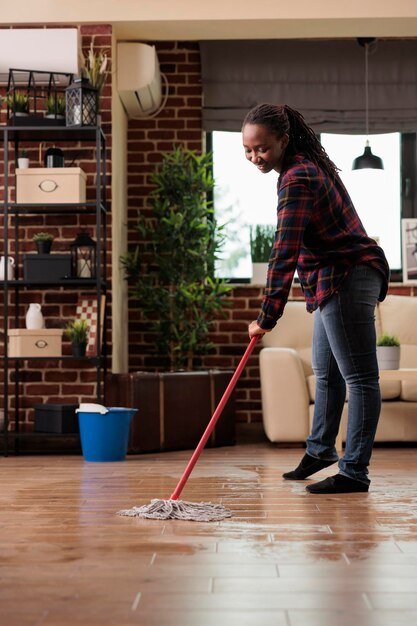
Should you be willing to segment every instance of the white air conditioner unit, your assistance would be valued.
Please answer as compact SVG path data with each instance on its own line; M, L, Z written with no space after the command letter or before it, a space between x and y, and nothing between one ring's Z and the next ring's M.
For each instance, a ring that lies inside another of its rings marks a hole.
M129 42L117 44L117 88L124 107L129 118L136 119L146 117L153 114L160 108L162 99L161 76L155 46L142 43Z
M79 74L79 60L80 40L78 28L61 28L7 29L0 29L0 84L7 84L9 71L10 68L28 70L34 70L50 72L60 72L74 74ZM23 76L22 80L27 83L27 77Z

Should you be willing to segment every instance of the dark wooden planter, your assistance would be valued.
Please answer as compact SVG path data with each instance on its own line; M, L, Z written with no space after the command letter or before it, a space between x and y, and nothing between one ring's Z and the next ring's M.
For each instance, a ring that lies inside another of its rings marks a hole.
M191 372L153 373L141 372L126 374L109 374L106 383L106 406L138 407L138 412L132 421L129 447L129 452L134 453L191 449L195 448L204 432L216 407L233 375L233 371L209 370L211 371ZM207 447L235 445L235 402L233 393L216 425L215 431L207 443Z

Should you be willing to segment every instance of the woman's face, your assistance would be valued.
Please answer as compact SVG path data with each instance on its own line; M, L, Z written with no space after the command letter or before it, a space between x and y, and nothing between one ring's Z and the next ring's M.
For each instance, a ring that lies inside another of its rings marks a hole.
M287 147L289 139L287 133L278 139L275 133L272 133L265 125L251 124L246 124L242 132L244 149L246 158L251 162L263 173L267 173L273 170L280 173L286 147Z

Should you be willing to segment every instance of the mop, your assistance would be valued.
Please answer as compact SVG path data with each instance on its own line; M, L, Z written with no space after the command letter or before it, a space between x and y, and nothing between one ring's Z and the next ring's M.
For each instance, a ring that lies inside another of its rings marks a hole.
M214 428L260 336L256 335L252 338L216 409L176 488L168 500L153 499L150 504L119 511L117 515L161 520L174 519L205 522L218 521L232 516L230 510L219 504L199 502L201 503L193 503L178 499L202 451Z

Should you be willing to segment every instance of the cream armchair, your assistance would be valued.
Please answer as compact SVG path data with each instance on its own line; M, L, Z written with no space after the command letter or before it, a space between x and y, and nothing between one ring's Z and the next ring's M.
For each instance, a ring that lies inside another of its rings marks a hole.
M264 430L267 436L272 442L304 442L309 433L314 409L315 379L311 365L311 348L313 328L313 315L306 312L304 302L292 301L287 303L283 317L279 321L275 329L263 337L263 348L260 353L260 371ZM382 399L381 415L375 441L417 441L417 370L415 380L401 380L401 372L395 380L384 380L383 371L380 379ZM397 335L401 342L401 368L417 368L417 298L402 296L389 296L377 308L376 320L377 334L384 332ZM341 429L343 440L346 432L347 404L345 404L342 418Z

